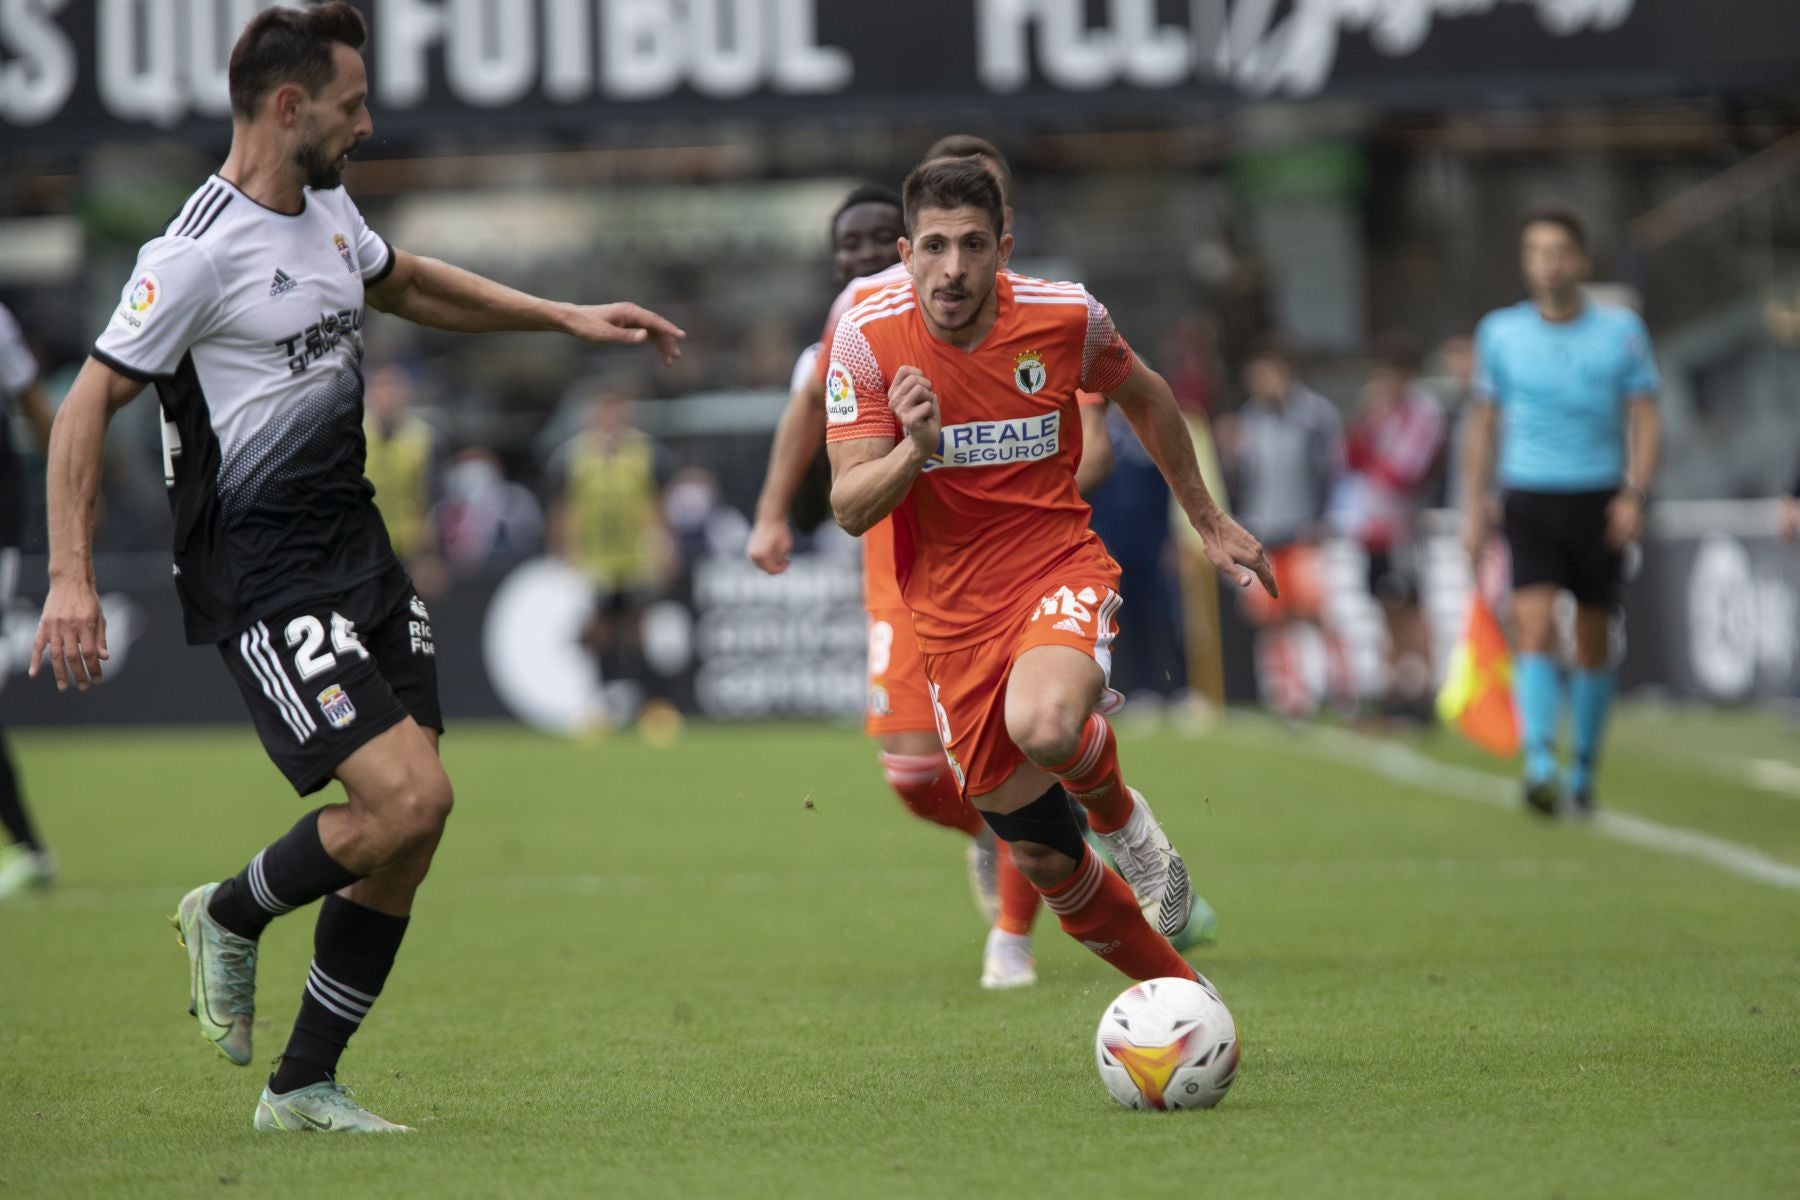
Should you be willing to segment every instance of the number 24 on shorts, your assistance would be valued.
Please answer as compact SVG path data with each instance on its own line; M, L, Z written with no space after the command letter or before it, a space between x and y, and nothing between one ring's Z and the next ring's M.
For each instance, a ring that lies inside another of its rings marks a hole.
M323 651L326 633L322 622L315 616L303 615L292 620L286 626L284 637L288 647L297 647L293 660L303 683L333 669L336 665L338 654L352 654L365 660L370 656L355 630L353 622L335 612L330 617L332 651Z

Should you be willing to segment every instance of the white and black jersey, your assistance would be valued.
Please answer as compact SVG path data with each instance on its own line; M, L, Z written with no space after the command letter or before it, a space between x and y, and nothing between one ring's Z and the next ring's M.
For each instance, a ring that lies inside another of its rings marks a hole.
M130 378L155 383L162 406L165 468L173 512L175 571L190 643L232 638L267 612L310 599L335 595L398 567L364 472L362 344L364 289L392 271L394 251L369 228L344 190L304 190L301 212L290 215L267 209L215 174L192 195L161 234L144 245L114 315L94 346L94 357Z
M4 305L0 305L0 548L18 548L22 543L24 504L22 468L12 440L13 400L37 382L39 371L38 365L13 314Z

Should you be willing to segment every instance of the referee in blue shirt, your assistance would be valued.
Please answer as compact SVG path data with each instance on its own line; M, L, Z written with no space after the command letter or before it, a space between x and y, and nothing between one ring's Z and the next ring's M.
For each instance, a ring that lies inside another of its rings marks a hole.
M1658 376L1645 326L1630 309L1594 302L1581 289L1590 265L1585 232L1577 217L1560 209L1532 213L1521 225L1521 259L1530 300L1488 314L1477 329L1475 399L1464 446L1464 542L1473 558L1487 541L1490 471L1495 462L1503 495L1504 531L1511 555L1516 651L1513 685L1524 750L1524 796L1528 807L1548 817L1557 814L1565 790L1578 815L1592 811L1594 770L1614 687L1609 630L1620 599L1622 553L1643 532L1645 501L1659 453ZM1564 690L1554 654L1553 606L1559 590L1569 590L1577 601L1576 661L1567 692L1573 719L1573 759L1565 781L1558 779L1556 747Z

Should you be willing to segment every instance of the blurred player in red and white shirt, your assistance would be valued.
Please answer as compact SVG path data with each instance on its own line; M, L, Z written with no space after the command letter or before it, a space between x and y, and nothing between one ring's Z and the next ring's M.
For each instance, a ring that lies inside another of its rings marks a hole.
M1374 369L1346 437L1347 478L1340 489L1340 509L1349 533L1361 543L1367 555L1369 590L1382 608L1389 635L1388 704L1397 714L1429 714L1426 700L1431 684L1429 636L1420 606L1420 573L1414 527L1428 500L1435 471L1443 461L1446 425L1442 404L1417 381L1423 351L1412 335L1396 330L1377 339Z
M910 175L903 193L908 234L900 251L911 279L880 290L843 315L829 349L826 395L833 509L842 527L859 536L892 513L894 569L918 639L938 730L959 784L1069 933L1134 979L1195 975L1168 940L1186 932L1193 908L1186 870L1142 797L1122 784L1113 730L1101 714L1118 608L1118 568L1092 530L1074 479L1081 449L1078 391L1106 393L1124 412L1204 539L1208 557L1245 587L1258 575L1275 588L1261 546L1215 506L1201 480L1190 439L1165 382L1136 359L1101 304L1077 284L1049 283L1004 271L1012 245L998 183L978 162L928 161ZM1087 846L1068 802L1073 792L1125 878L1113 875Z
M865 604L869 617L867 733L878 740L884 776L910 813L968 836L971 877L978 903L993 926L984 953L983 987L1004 988L1029 985L1036 980L1029 939L1038 906L1038 893L1004 854L978 812L963 795L943 753L909 611L894 576L891 524L882 520L863 535ZM820 343L804 351L796 368L790 403L778 425L747 555L772 575L786 569L793 541L788 518L826 429L826 377L831 339L843 314L884 287L911 279L898 261L898 241L903 229L899 197L890 190L869 184L852 191L833 216L833 266L845 285L832 305ZM1104 480L1112 465L1111 445L1105 434L1103 395L1082 394L1083 451L1076 477L1083 492ZM1011 230L1010 167L997 148L981 138L954 134L932 145L925 159L960 158L980 162L990 170L1002 192L1006 227Z

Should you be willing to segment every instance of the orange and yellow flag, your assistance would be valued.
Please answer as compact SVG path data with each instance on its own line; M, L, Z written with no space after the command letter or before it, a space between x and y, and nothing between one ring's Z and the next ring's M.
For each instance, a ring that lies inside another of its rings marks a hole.
M1466 628L1450 659L1446 678L1437 698L1437 712L1442 721L1485 750L1503 758L1518 754L1520 743L1511 687L1511 660L1504 632L1489 606L1477 594L1472 596Z

